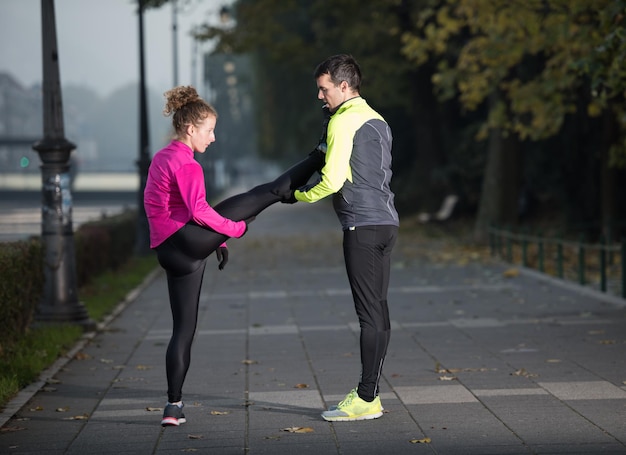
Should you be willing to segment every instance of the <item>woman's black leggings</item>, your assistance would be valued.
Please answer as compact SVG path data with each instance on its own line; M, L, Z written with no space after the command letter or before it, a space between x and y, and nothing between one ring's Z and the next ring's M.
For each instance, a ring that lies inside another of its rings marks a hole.
M166 354L166 370L168 386L168 402L181 402L183 385L190 363L191 348L196 328L200 293L207 257L229 238L212 230L193 223L188 223L155 249L160 265L166 270L170 303L173 321L173 330ZM307 183L311 176L323 166L325 157L319 152L312 152L306 159L291 167L274 181L257 186L245 193L238 194L215 205L214 209L224 217L237 221L254 217L271 205L284 199L295 189Z

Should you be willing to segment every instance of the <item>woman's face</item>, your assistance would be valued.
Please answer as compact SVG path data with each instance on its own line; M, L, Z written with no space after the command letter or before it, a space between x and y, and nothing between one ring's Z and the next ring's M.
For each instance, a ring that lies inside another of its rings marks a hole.
M204 153L210 144L216 141L215 133L216 117L212 115L210 115L202 121L199 125L189 125L187 131L190 141L190 146L195 152Z

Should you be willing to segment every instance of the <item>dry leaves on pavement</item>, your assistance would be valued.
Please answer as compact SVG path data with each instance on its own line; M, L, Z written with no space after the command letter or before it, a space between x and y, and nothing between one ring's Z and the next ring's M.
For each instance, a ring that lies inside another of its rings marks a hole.
M287 427L289 428L285 428L281 429L281 431L293 433L311 433L315 430L309 427Z
M415 444L427 444L431 443L431 439L427 437L419 439L412 439L408 442Z

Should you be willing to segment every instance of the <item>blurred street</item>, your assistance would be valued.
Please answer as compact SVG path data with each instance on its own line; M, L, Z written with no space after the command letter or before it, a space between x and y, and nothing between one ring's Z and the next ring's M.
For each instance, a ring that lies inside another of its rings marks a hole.
M0 242L7 242L26 239L31 236L41 234L41 190L0 190ZM82 223L117 214L128 208L135 208L137 204L137 191L119 190L117 191L78 191L72 194L72 216L74 229L78 228Z

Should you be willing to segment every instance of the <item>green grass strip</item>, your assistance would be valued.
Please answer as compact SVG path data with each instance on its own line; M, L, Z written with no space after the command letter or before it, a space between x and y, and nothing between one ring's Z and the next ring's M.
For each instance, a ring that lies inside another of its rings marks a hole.
M37 324L17 341L8 345L0 345L0 408L4 407L20 390L35 381L42 372L73 347L83 334L82 327L70 324ZM90 317L95 321L101 321L134 289L159 265L154 254L140 257L133 257L124 265L117 270L107 272L95 278L93 282L79 290L79 297L85 306Z

